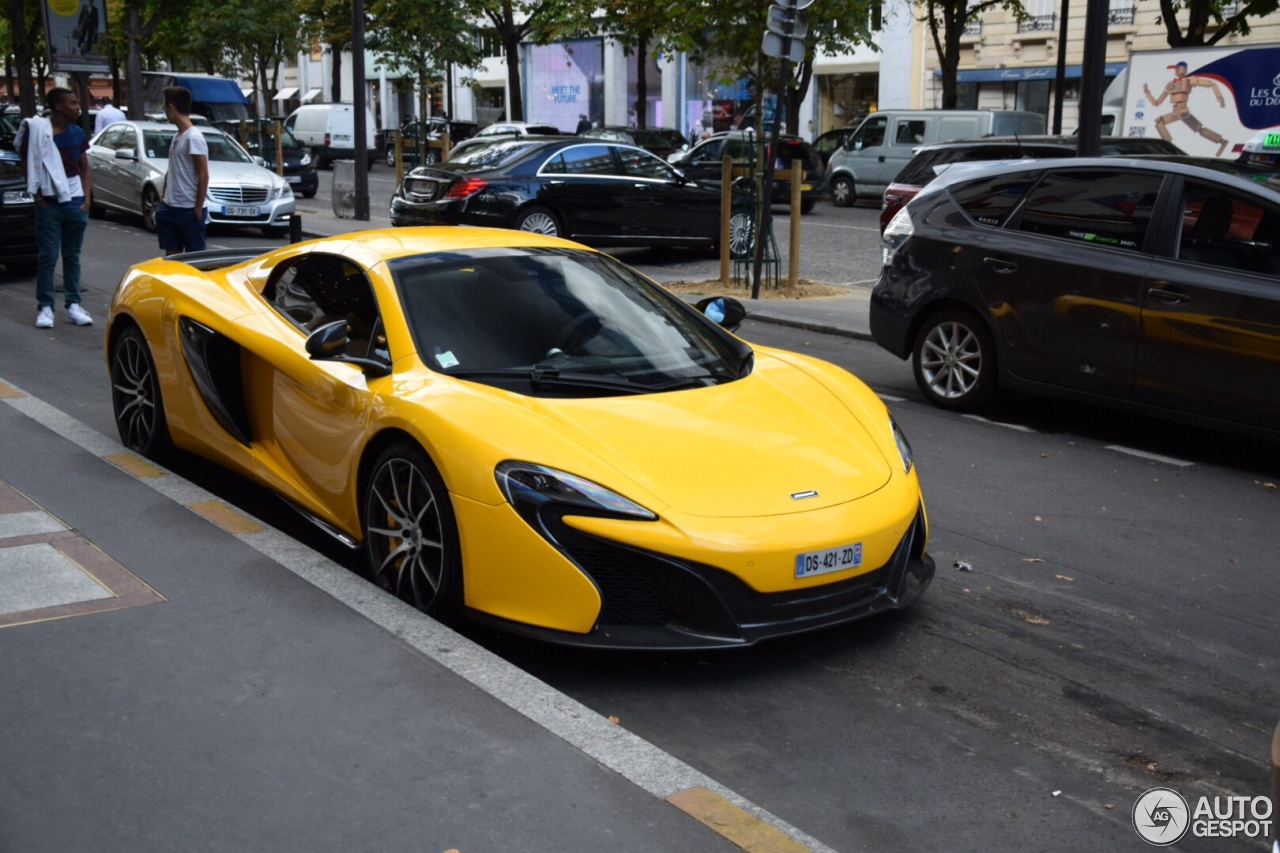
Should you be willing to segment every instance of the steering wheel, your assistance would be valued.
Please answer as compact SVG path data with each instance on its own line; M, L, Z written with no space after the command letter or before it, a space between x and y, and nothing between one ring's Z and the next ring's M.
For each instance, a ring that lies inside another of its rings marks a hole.
M571 353L579 349L585 343L598 335L603 330L603 325L597 316L592 312L588 311L575 316L559 331L548 353L549 357L557 350L564 352Z

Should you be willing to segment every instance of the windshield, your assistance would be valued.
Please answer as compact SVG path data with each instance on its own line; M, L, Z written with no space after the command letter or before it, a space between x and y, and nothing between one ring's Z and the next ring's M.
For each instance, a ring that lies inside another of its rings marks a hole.
M253 163L252 158L235 142L229 137L217 131L203 130L209 150L209 161L218 162Z
M705 386L730 381L750 371L750 349L635 272L606 256L575 250L525 249L493 249L470 252L465 259L451 252L403 258L389 263L419 353L429 368L438 372L538 396L603 396Z
M479 143L449 158L449 163L491 168L500 166L521 156L528 151L539 146L540 142L532 142L517 138L485 144Z

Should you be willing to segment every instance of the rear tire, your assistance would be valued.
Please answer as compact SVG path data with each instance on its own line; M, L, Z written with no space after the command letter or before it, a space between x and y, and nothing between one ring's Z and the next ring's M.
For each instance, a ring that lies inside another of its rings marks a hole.
M557 237L564 237L565 233L563 227L553 212L543 207L534 206L526 208L518 213L513 226L515 230Z
M952 309L942 311L928 318L917 335L913 348L913 370L918 387L929 402L940 408L959 411L974 411L991 401L996 393L996 355L993 339L985 326L975 314L968 310Z

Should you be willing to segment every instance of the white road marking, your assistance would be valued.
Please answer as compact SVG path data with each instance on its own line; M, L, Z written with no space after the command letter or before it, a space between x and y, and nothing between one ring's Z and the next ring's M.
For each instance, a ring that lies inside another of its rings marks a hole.
M1119 445L1108 445L1106 449L1147 460L1177 467L1193 467L1196 463Z
M1022 432L1029 433L1035 433L1035 430L1024 425L993 421L978 415L968 414L962 416L963 418L991 425Z

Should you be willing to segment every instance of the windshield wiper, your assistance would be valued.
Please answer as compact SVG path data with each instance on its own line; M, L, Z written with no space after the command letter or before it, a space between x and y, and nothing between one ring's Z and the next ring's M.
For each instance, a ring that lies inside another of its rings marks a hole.
M535 390L563 388L593 389L615 391L631 394L642 394L686 388L704 387L720 382L719 378L709 373L686 377L678 377L664 382L652 383L639 383L621 376L606 376L597 374L577 372L566 372L544 364L538 364L529 369L518 368L470 369L448 371L446 375L467 379L504 378L527 378Z

